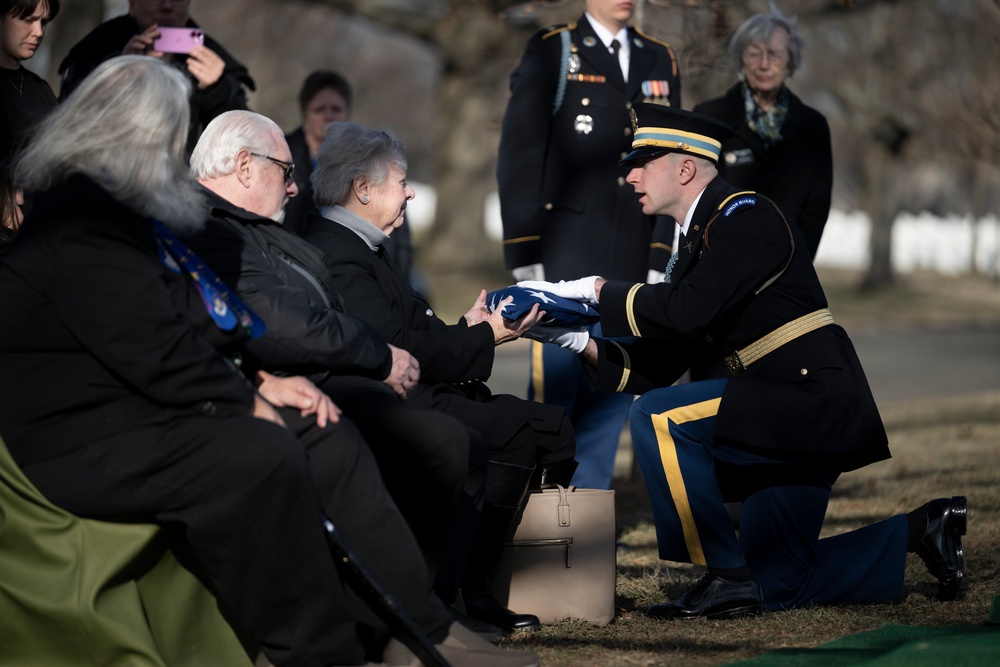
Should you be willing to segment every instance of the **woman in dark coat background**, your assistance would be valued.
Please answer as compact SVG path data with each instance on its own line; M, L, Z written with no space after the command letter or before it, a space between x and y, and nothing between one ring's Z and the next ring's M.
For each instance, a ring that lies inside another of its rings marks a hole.
M740 80L721 97L698 104L693 111L716 118L734 127L737 132L722 145L719 170L724 179L735 187L754 190L774 200L789 219L802 230L809 254L814 258L829 214L833 176L830 131L826 120L820 113L804 104L787 86L787 81L801 65L803 42L793 19L784 18L772 5L772 13L755 15L743 23L734 33L727 51L729 60Z
M0 80L0 146L0 158L11 161L27 132L56 106L57 99L46 81L23 66L22 61L32 58L41 45L47 26L60 10L60 0L0 0Z

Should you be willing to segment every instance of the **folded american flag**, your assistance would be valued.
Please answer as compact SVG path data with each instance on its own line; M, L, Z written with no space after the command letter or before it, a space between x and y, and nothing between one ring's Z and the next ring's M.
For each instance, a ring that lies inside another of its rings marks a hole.
M509 320L515 320L526 314L534 304L539 304L539 310L544 310L546 314L539 324L584 329L599 321L600 317L596 307L573 300L564 298L545 291L524 288L513 285L508 287L490 292L487 296L486 306L492 312L498 308L501 301L510 296L513 297L513 301L503 307L502 316Z

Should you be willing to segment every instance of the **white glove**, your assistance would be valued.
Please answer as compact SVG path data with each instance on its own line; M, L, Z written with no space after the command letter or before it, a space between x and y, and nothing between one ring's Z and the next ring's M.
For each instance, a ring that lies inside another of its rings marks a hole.
M579 354L583 352L591 338L588 331L545 325L538 325L523 334L523 337L542 342L555 344Z
M534 264L517 267L512 270L512 275L515 281L522 281L531 280L540 281L544 280L544 265L541 263Z
M658 271L654 269L649 269L647 274L647 278L646 283L651 284L657 284L662 283L665 277L665 272Z
M596 280L600 277L596 275L570 281L560 281L556 283L541 281L519 281L516 286L524 288L545 291L561 297L575 300L592 305L597 305L598 301L596 295L595 286Z

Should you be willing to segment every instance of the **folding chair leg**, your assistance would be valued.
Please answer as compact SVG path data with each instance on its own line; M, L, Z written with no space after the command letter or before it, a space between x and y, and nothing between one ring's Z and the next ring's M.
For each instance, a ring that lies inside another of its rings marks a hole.
M393 635L409 648L425 667L451 667L446 659L441 655L425 632L419 627L413 617L404 609L399 601L378 578L376 574L360 559L329 519L324 517L323 522L328 538L328 544L343 578L355 591L379 616L387 625Z

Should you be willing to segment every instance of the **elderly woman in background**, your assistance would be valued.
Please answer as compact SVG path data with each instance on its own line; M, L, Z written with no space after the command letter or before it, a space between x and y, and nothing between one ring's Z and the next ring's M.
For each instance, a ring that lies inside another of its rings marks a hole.
M509 611L492 597L491 586L504 543L528 487L537 483L544 472L546 481L568 484L574 468L575 438L562 408L504 395L493 395L482 381L491 374L496 346L518 337L537 323L539 316L537 306L520 320L507 323L498 308L493 314L484 313L485 289L460 323L449 325L437 317L424 297L413 289L383 245L403 220L404 210L415 194L406 181L407 164L402 143L389 132L372 130L353 122L328 124L313 178L316 202L322 213L308 219L304 237L325 252L331 277L353 315L373 324L388 342L409 351L420 362L421 380L407 401L417 405L445 410L485 438L489 446L486 500L461 591L468 616L510 630L539 627L537 616Z
M830 211L833 172L830 131L826 120L819 112L807 106L787 88L787 81L801 65L803 42L794 20L783 17L772 7L772 13L755 15L743 23L734 33L727 51L729 60L740 80L721 97L696 105L694 111L722 120L737 129L734 136L724 143L718 167L723 178L736 187L754 190L774 200L785 214L804 234L809 255L814 258Z
M57 100L49 85L40 77L25 68L21 63L33 57L41 45L48 24L59 12L61 0L0 0L0 79L5 80L0 85L0 98L3 106L0 112L0 159L10 160L24 139L26 132L56 107Z
M0 311L20 313L0 328L0 430L15 461L44 497L80 517L169 525L189 544L238 628L254 637L273 665L360 665L381 657L381 645L360 642L355 619L360 610L345 594L323 533L320 516L325 512L454 665L537 664L530 653L513 663L490 661L494 647L456 625L435 597L416 543L383 486L373 457L360 435L329 400L304 378L278 378L259 371L242 343L260 333L263 325L173 234L201 223L208 207L184 160L190 85L182 73L154 58L124 55L103 63L38 127L39 134L18 161L16 182L39 195L18 241L0 264Z

